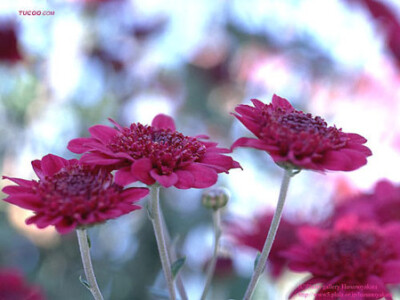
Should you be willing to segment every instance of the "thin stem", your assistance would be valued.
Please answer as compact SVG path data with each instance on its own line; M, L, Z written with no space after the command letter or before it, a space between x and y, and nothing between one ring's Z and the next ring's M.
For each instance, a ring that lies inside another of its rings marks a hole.
M266 240L251 279L243 299L246 300L250 300L260 277L264 270L266 263L268 257L274 240L276 235L282 214L283 209L291 177L295 174L292 169L285 169L285 171L281 186L280 191L278 202L269 230Z
M103 300L103 297L97 283L92 264L91 260L90 251L86 229L77 229L77 234L80 251L86 279L89 285L88 288L92 294L95 300Z
M161 262L164 273L165 278L168 286L170 297L172 300L176 299L175 289L171 269L171 265L165 240L165 235L163 229L161 216L160 212L159 201L159 186L154 185L150 187L151 193L151 219L153 226L158 248Z
M213 211L213 222L215 235L214 236L214 248L212 260L211 260L207 270L206 281L203 292L201 298L201 300L205 300L211 284L215 269L217 261L219 244L219 240L222 232L221 229L221 221L220 210L218 209Z
M163 233L164 231L165 238L165 242L167 247L169 259L170 259L170 262L173 262L177 260L177 254L176 256L175 246L171 246L175 243L173 241L171 245L171 239L170 235L166 226L165 219L163 215L162 210L160 210L160 214L162 222L161 222ZM181 300L188 300L188 297L184 286L183 283L181 275L179 271L175 278L177 289L181 298Z

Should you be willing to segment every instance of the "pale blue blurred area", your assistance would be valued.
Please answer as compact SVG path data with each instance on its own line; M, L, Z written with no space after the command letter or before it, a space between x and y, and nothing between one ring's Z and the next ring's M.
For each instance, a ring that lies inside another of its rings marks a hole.
M335 194L339 179L347 180L355 187L369 188L380 176L399 178L393 164L400 162L395 140L400 128L399 121L393 121L393 135L385 136L386 120L400 106L391 100L398 98L399 73L385 47L385 38L370 16L360 7L337 0L296 0L170 1L151 0L147 1L122 0L86 3L78 0L36 1L21 0L0 2L0 17L16 21L22 61L12 65L0 63L0 166L4 175L28 178L34 178L29 162L51 153L71 158L77 156L66 149L69 139L88 135L87 129L94 124L108 124L108 116L125 125L135 122L149 123L157 113L167 113L175 118L178 130L188 135L207 134L224 147L229 147L238 137L251 135L231 114L235 106L256 97L267 103L274 93L287 97L296 108L323 115L330 124L337 121L339 127L366 135L377 158L371 158L371 165L351 174L320 174L304 171L293 180L285 213L290 218L316 222L327 217L332 209L331 197ZM159 267L152 234L144 210L93 229L93 256L100 272L100 283L117 299L128 299L133 294L147 295L147 287L156 281ZM200 204L200 191L181 191L172 189L165 192L164 204L170 231L178 238L177 246L188 259L184 273L190 293L195 298L200 295L203 280L203 266L212 251L212 230L210 214ZM231 217L239 216L251 218L254 212L275 206L282 172L265 153L250 149L239 149L232 154L244 169L220 175L219 184L231 189L232 199L224 213ZM53 298L60 286L70 289L63 299L71 299L78 294L88 296L79 285L80 263L73 235L51 246L30 242L32 261L26 264L32 278L37 278ZM242 289L252 269L236 261L236 279L228 283ZM20 16L17 11L31 9L55 11L54 16ZM29 232L10 222L8 233L29 236ZM49 280L58 270L57 263L61 264L60 279ZM371 116L378 116L382 127L372 125ZM386 1L399 13L399 1ZM54 258L51 249L61 251L63 259ZM229 297L241 297L241 293L233 288ZM283 293L294 284L289 279ZM8 208L3 206L4 217L9 214Z

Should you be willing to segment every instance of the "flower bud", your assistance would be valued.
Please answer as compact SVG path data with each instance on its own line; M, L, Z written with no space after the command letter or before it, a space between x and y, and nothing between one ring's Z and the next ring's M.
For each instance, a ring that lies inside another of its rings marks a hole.
M230 195L229 191L225 188L221 187L219 187L210 189L204 191L202 195L202 204L207 208L217 210L220 208L224 207L227 203L230 197Z

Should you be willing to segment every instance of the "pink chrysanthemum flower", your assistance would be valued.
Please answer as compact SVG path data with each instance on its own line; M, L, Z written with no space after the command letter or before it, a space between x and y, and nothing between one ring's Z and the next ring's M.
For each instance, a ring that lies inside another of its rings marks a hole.
M369 148L363 145L367 140L361 136L353 133L345 133L335 127L328 126L322 117L314 117L301 111L295 110L287 100L274 94L271 104L265 104L256 99L252 100L254 107L247 105L239 105L234 116L258 138L249 138L245 137L238 139L231 147L248 147L263 150L270 154L276 163L284 167L322 171L329 170L351 171L361 167L367 163L367 157L372 154Z
M202 141L198 140L206 136L192 137L186 136L175 130L175 125L172 117L160 114L153 119L151 127L136 122L127 127L122 127L114 121L109 119L116 127L115 129L102 125L95 125L88 129L92 137L75 139L69 142L68 149L75 153L84 153L81 160L86 163L106 166L115 169L120 169L116 173L116 182L123 185L138 181L151 185L157 182L164 187L174 186L179 189L198 188L206 188L216 183L218 173L224 172L228 173L229 169L240 167L231 157L222 154L230 152L228 149L218 148L216 143Z
M149 192L147 188L132 188L124 189L113 182L113 177L110 172L100 168L81 164L77 159L68 160L49 154L38 160L32 161L32 166L39 179L30 181L18 178L2 177L14 181L17 185L3 187L3 192L9 195L4 201L32 211L36 214L26 220L27 224L35 223L39 229L53 224L60 234L68 233L77 227L83 227L103 222L109 219L115 218L141 208L133 203L146 196Z
M32 286L26 282L24 277L19 270L11 269L2 269L0 272L0 300L44 300L45 298L39 287Z
M379 223L398 222L400 221L400 187L387 180L381 180L375 184L373 193L363 193L361 194L346 200L337 206L333 215L333 219L341 218L343 215L350 214L356 214L360 217L366 220L372 220Z
M289 260L289 268L294 271L301 272L310 272L312 277L300 285L291 293L290 298L296 295L304 296L310 294L305 291L311 287L319 287L314 299L364 299L392 299L391 294L385 285L400 283L400 242L398 238L400 227L399 223L383 226L378 226L373 223L360 222L356 216L352 215L337 221L332 229L323 229L315 227L301 227L298 232L299 243L284 254Z
M254 249L261 252L264 244L267 237L268 231L272 221L273 213L269 212L265 212L256 216L253 221L244 221L229 223L226 229L233 238L236 244ZM280 254L281 252L287 250L297 242L296 231L297 225L296 225L282 217L273 245L269 254L268 261L270 267L270 271L273 278L277 278L281 275L287 264L287 258Z

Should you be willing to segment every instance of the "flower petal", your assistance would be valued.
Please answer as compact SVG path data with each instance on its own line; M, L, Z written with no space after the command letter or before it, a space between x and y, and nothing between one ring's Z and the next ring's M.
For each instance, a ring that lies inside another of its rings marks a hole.
M324 159L322 164L325 169L332 170L351 171L359 168L367 163L366 157L362 153L349 149L343 149L339 151L334 150L328 152L324 155Z
M159 129L171 129L169 130L174 131L176 130L174 121L171 117L164 114L158 114L153 120L151 125L156 128Z
M77 225L76 221L72 221L66 218L63 218L63 219L56 223L55 226L56 230L61 234L65 234L69 233L74 230L77 226Z
M93 138L77 138L70 140L68 144L67 149L74 153L81 154L91 149L87 144L93 143Z
M198 162L206 166L210 167L214 169L219 173L224 172L228 172L232 167L233 169L234 165L232 157L224 155L214 154L207 154Z
M253 120L247 117L236 114L233 114L247 129L251 131L254 135L259 136L261 129L259 124Z
M103 153L97 152L92 152L90 153L86 153L81 157L80 162L84 164L92 165L109 166L120 163L123 159L122 159L111 157Z
M269 147L266 143L261 140L253 138L241 137L243 138L240 138L233 143L231 147L232 150L238 147L248 147L266 151L268 151Z
M9 195L14 194L12 195L19 194L24 193L22 194L30 193L34 193L32 189L32 187L19 186L15 185L9 185L11 186L7 186L2 189L2 192L5 193Z
M121 125L111 118L108 118L108 119L113 125L117 127L119 131L123 131L123 127Z
M178 176L174 173L172 173L168 175L160 175L156 169L152 169L150 172L150 176L153 178L164 187L167 188L174 185L174 184L178 182Z
M132 202L132 203L137 201L145 197L149 194L149 189L145 188L140 188L132 187L134 188L129 188L124 190L122 194L124 201Z
M34 171L39 178L43 180L45 178L45 174L43 173L42 166L42 162L39 160L35 160L31 162L32 167Z
M274 106L282 108L290 112L294 110L293 106L290 104L288 100L279 96L275 94L274 94L272 98L272 103Z
M96 125L91 127L90 127L88 131L90 132L93 137L103 142L107 142L117 135L119 132L113 128L103 125Z
M17 178L7 177L9 176L3 176L2 179L7 179L21 186L26 187L32 187L34 183L33 182L33 181Z
M208 167L206 167L200 164L195 163L188 166L183 170L188 171L193 175L194 179L193 186L195 188L205 188L209 187L213 185L217 182L218 176L216 171Z
M131 171L134 177L135 177L140 181L148 185L154 184L155 180L150 176L150 172L153 168L152 163L149 158L143 158L134 162L131 167Z
M182 170L178 170L174 172L178 175L178 180L176 184L175 185L176 188L181 189L188 189L193 187L194 183L194 176L191 172Z
M45 156L44 156L41 161L41 167L44 175L51 176L52 176L58 172L64 167L68 165L68 161L65 159L55 155L49 154Z
M18 206L22 208L32 210L36 210L42 206L43 204L40 198L32 194L20 194L16 195L13 195L3 199L4 201Z
M317 284L326 281L322 279L317 277L312 277L301 284L293 290L289 296L289 300L297 294L312 287Z
M138 179L133 175L131 171L131 167L125 167L116 171L115 176L115 183L121 186L125 186L131 183L138 181Z

